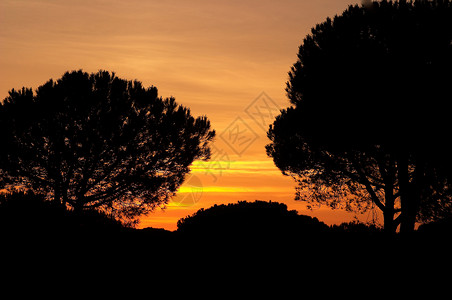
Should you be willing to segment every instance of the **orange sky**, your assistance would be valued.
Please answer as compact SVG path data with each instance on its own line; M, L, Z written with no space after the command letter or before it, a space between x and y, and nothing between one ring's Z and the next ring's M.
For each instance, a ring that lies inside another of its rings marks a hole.
M57 79L67 70L82 69L90 73L102 69L113 71L121 78L141 80L145 85L157 86L162 97L174 96L178 102L191 108L193 115L207 115L217 133L212 161L195 163L178 195L164 210L159 210L141 220L140 227L152 226L174 230L178 219L193 213L201 207L244 200L270 200L283 202L300 213L314 215L328 224L351 220L353 215L324 208L311 212L306 210L304 204L293 201L295 182L281 174L266 155L264 147L268 142L266 131L279 109L289 106L284 89L290 67L296 60L296 54L303 38L315 24L342 12L348 5L358 2L349 0L224 0L159 1L143 0L87 0L70 1L48 0L1 0L0 8L0 99L5 98L10 89L24 86L35 88L51 78Z

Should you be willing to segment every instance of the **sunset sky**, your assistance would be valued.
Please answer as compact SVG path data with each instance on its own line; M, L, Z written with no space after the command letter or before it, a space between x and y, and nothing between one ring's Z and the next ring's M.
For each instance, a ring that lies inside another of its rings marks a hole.
M141 80L145 86L155 85L163 97L174 96L178 103L190 107L193 115L207 115L217 133L211 162L194 162L192 171L176 197L163 210L159 209L141 220L139 227L158 227L174 230L178 219L193 213L203 207L246 200L272 200L286 203L290 209L296 209L301 213L315 216L328 224L352 220L353 214L321 208L312 212L307 210L304 204L294 200L295 184L291 178L283 176L266 155L264 146L269 142L266 136L268 126L281 109L289 105L284 90L290 68L295 61L299 45L314 25L342 12L349 5L360 1L342 0L230 0L226 1L210 0L159 0L88 0L69 1L49 0L1 0L0 8L0 99L4 99L12 88L31 87L36 88L51 78L58 79L65 71L80 69L93 73L100 69L114 71L119 78Z

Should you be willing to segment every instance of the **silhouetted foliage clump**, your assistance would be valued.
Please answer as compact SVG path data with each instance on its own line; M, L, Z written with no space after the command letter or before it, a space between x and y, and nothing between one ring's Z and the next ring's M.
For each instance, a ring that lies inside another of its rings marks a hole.
M64 212L60 206L53 205L53 203L46 201L44 196L30 192L22 192L6 193L0 194L0 229L2 232L15 231L19 232L30 231L47 231L61 226L64 219Z
M209 120L204 116L193 118L189 109L176 103L175 98L160 98L156 87L144 87L141 82L120 79L113 73L102 71L91 74L80 71L66 72L58 81L51 80L37 88L35 93L32 89L11 90L8 96L0 105L0 188L20 186L40 194L66 208L78 211L97 210L124 220L130 220L149 212L157 206L167 203L183 182L191 164L196 159L207 160L210 156L210 144L216 133L211 129Z
M239 201L238 203L230 204L215 205L206 209L201 209L192 215L179 220L177 224L179 233L213 239L226 237L241 240L251 240L257 238L268 239L272 239L280 237L289 237L292 239L302 239L304 235L314 235L327 230L327 225L317 219L308 216L300 215L295 210L288 210L285 204L276 202L254 201L255 202Z
M345 241L350 242L358 243L363 242L377 242L382 240L386 238L383 234L383 228L376 224L372 224L364 223L357 221L350 222L345 222L338 225L330 225L330 238L333 240L345 242Z
M39 235L44 236L57 236L70 238L72 234L88 234L90 235L98 233L102 234L118 232L124 228L122 223L113 218L96 211L85 211L79 212L71 210L67 210L53 202L46 200L45 195L36 194L31 191L21 191L17 192L5 193L0 194L0 232L10 236L26 236L30 237Z
M420 225L417 231L420 236L425 237L440 238L449 243L452 236L452 218L448 217L450 218L445 218L431 222Z
M381 227L374 224L368 224L360 222L354 221L351 222L345 222L338 225L332 225L331 228L332 231L339 232L361 233L367 233L371 234L375 233L379 233L383 232Z
M432 1L367 1L365 6L351 6L341 14L315 26L301 44L297 60L291 68L286 90L291 106L281 112L269 129L268 134L271 142L267 147L267 153L283 173L293 177L298 185L296 198L313 205L321 204L360 212L377 208L383 212L385 232L393 235L400 225L400 233L413 234L416 221L424 222L436 219L452 211L451 172L452 168L450 134L452 127L451 117L452 45L452 1Z

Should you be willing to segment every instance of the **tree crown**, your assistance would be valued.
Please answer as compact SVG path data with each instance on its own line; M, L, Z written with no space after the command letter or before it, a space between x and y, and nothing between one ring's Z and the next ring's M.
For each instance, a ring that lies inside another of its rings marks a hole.
M96 209L105 210L113 214L132 217L146 212L158 205L166 203L183 181L191 163L196 159L210 159L209 144L215 135L206 116L194 118L189 109L176 103L175 99L158 97L157 87L144 88L140 81L131 81L118 78L114 73L103 71L91 74L81 71L66 72L58 81L50 80L34 92L30 89L13 90L0 106L0 135L4 143L1 149L0 175L3 186L21 186L47 194L49 198L75 209Z
M313 202L325 202L334 207L344 201L347 208L366 209L376 206L392 215L400 211L400 196L418 198L408 213L412 214L420 205L425 208L434 203L442 203L442 208L449 208L450 190L448 186L451 168L449 135L452 124L449 116L451 96L449 85L452 79L452 3L448 1L430 1L398 2L382 1L368 3L364 6L351 6L342 14L315 26L300 46L297 61L291 68L286 90L292 106L282 111L268 131L268 136L272 142L267 147L267 153L284 173L293 176L299 184L299 197L305 199L306 188L311 191Z

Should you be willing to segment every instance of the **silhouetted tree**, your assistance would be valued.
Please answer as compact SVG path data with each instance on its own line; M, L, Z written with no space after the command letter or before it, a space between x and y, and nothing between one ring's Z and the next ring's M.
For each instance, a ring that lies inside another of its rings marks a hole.
M384 217L384 229L393 233L400 224L402 233L413 232L416 220L428 220L451 210L450 174L452 162L450 157L451 145L449 139L452 122L450 116L452 53L452 6L451 1L371 2L362 7L352 5L341 15L317 25L305 39L299 49L298 60L291 69L286 91L292 106L282 111L268 131L272 143L267 146L267 153L284 174L292 176L298 182L297 197L312 204L326 204L334 208L342 206L350 210L364 211L375 207L382 210Z
M177 223L177 232L187 234L196 235L212 239L225 237L248 241L255 238L270 239L274 239L278 237L289 237L296 240L306 236L311 236L327 230L328 226L316 218L298 214L296 210L288 210L286 205L282 203L261 201L257 200L253 202L241 201L237 202L239 203L216 205L206 209L202 208L192 215L181 219Z
M52 201L75 210L95 209L114 216L128 219L152 210L156 206L166 203L182 183L191 163L196 159L208 159L210 155L209 143L215 135L206 117L193 118L189 109L177 104L174 98L160 98L155 87L144 88L140 82L123 80L106 71L90 74L80 71L72 71L56 81L51 80L37 89L35 95L31 89L12 90L0 106L0 186L21 186L46 195Z
M341 234L368 236L372 236L379 235L382 231L382 230L378 225L374 224L368 224L356 221L353 221L349 222L345 222L338 225L333 225L330 227L331 231L332 232L336 234Z

